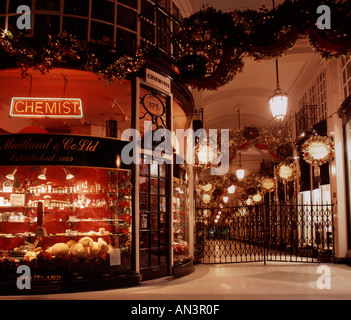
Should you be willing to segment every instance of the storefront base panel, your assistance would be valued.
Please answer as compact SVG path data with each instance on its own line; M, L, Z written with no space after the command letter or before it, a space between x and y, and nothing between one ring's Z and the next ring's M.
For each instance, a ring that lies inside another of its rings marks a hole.
M120 274L112 275L114 274L102 275L95 277L89 276L73 276L69 281L69 279L58 281L32 281L31 284L30 289L17 289L16 280L5 282L0 282L0 295L26 295L45 294L92 291L116 289L117 288L130 287L139 285L139 274L132 271L130 273Z
M187 275L193 272L194 270L193 260L192 259L190 260L186 261L185 262L175 266L173 266L173 277L175 278L179 278Z

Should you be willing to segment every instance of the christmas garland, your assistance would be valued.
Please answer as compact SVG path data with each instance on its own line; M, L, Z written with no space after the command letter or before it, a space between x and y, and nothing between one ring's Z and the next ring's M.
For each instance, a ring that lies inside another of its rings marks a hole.
M297 40L303 36L307 36L313 49L325 59L337 58L351 53L351 26L349 22L351 18L351 1L313 0L287 0L276 8L271 10L264 8L257 11L253 10L235 11L229 14L210 7L203 9L184 20L182 32L176 37L182 48L178 66L182 79L189 85L198 89L214 90L230 82L243 68L243 59L245 55L257 59L270 59L281 56L294 46ZM333 28L329 30L320 30L317 26L317 21L320 16L316 13L316 9L323 4L331 8Z
M72 35L65 32L56 36L49 35L45 44L28 44L25 38L18 37L16 38L7 30L0 29L0 49L12 57L15 57L18 64L22 70L28 70L30 67L44 75L56 66L69 63L78 64L84 70L92 72L97 75L100 80L104 80L106 84L110 84L115 81L125 78L129 75L139 70L144 64L143 55L141 51L137 51L134 57L124 55L118 58L111 64L104 66L95 54L89 52L86 42L77 39Z

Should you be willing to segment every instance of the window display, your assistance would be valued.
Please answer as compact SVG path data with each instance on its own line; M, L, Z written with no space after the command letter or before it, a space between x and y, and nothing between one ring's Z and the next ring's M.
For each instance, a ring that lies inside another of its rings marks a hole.
M15 276L17 266L24 264L29 266L33 274L53 274L62 277L74 274L82 276L90 274L100 274L107 273L111 270L127 270L131 268L131 175L129 171L112 169L65 167L56 167L20 166L15 168L7 167L0 167L0 277Z
M188 261L190 257L189 250L189 214L188 216L189 209L188 198L189 200L187 184L183 181L177 178L174 178L173 185L174 185L173 198L173 235L174 239L173 248L174 265L176 265Z

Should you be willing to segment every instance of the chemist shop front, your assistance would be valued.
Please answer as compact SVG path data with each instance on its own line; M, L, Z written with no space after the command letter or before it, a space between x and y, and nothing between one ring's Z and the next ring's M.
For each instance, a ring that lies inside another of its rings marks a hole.
M107 86L90 73L71 69L54 69L45 76L28 70L29 76L23 78L17 69L0 70L0 82L3 89L0 94L0 255L0 280L1 294L21 293L78 291L132 286L146 280L166 276L181 276L192 272L191 214L191 199L188 182L191 171L188 167L169 164L163 160L150 157L150 152L142 152L140 163L125 163L122 159L122 150L131 142L121 138L128 128L139 129L143 140L144 122L151 123L153 131L161 125L171 129L188 128L192 109L191 100L177 99L177 94L182 91L164 75L161 83L165 88L155 85L155 71L145 69L134 79L121 81ZM25 287L26 276L21 281L21 274L26 270L30 270L30 290ZM24 271L18 266L29 266ZM154 75L148 80L148 72Z

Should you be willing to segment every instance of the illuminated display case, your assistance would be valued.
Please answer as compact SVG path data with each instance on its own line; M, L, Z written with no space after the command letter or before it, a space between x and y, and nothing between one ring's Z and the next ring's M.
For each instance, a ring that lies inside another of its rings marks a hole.
M191 257L189 251L189 202L188 187L186 182L174 177L173 184L173 252L174 266L176 266L190 261Z
M33 166L22 166L14 169L10 167L0 167L0 246L2 271L21 264L26 264L41 274L50 272L63 277L68 274L77 273L84 275L95 273L108 273L111 267L121 270L125 270L131 268L131 190L130 175L129 171L94 168L78 168L48 167L43 170L39 167Z
M43 279L54 279L61 287L70 282L88 280L98 281L121 277L125 279L131 276L137 284L138 278L133 268L132 239L132 193L131 172L119 160L122 142L116 139L54 134L12 134L0 136L0 148L2 153L0 172L0 284L11 283L14 287L17 275L16 271L19 265L26 265L30 267L33 285L43 285ZM99 156L110 145L109 157L104 159ZM7 165L12 161L13 166Z

